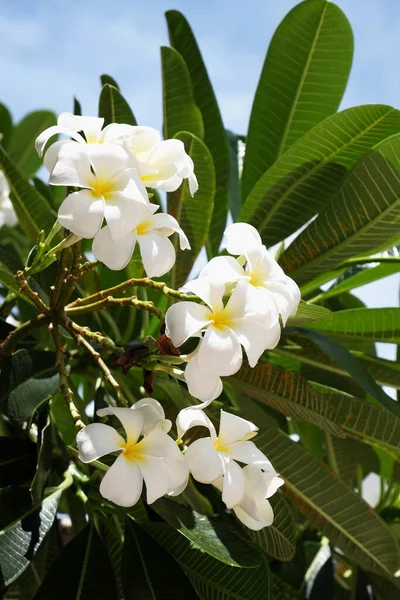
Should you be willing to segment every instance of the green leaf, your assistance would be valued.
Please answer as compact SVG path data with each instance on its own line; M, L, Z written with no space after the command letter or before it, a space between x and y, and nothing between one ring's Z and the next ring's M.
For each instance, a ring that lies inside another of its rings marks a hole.
M238 391L271 407L283 414L302 421L307 421L332 434L340 437L344 434L386 447L398 452L400 448L400 420L388 411L378 406L348 395L333 392L325 393L317 390L306 381L302 376L295 372L290 372L274 365L260 363L252 369L244 367L229 379L229 383Z
M111 565L106 550L93 526L89 525L80 532L61 552L50 568L47 575L35 596L35 600L47 600L52 597L58 600L117 600L117 592L115 580Z
M357 483L357 476L358 468L361 467L362 471L362 477L364 478L371 472L379 474L380 468L379 460L375 451L370 447L354 439L341 439L332 437L331 440L336 470L341 479L354 489Z
M82 116L82 109L81 104L78 99L74 96L73 103L73 114L78 116Z
M243 206L238 220L248 222L256 227L267 244L271 245L280 241L295 231L326 206L339 190L347 174L360 159L379 142L400 131L400 111L386 105L366 105L348 109L334 115L317 125L286 152L263 174L252 190Z
M8 150L10 157L24 177L29 179L35 174L42 164L42 160L38 155L35 149L35 141L39 134L49 127L56 125L57 120L55 114L49 111L35 111L26 116L14 127L10 144Z
M16 294L19 298L27 303L32 306L34 306L33 303L25 294L21 293L18 285L15 281L12 274L6 269L0 268L0 285L5 287L7 290L11 291Z
M226 224L229 203L228 182L230 167L230 161L227 137L218 105L200 50L189 24L183 15L174 9L166 12L170 42L173 47L178 51L185 61L192 80L194 99L201 112L204 125L204 142L212 154L216 175L216 187L214 208L209 235L209 241L213 252L217 253ZM182 129L192 131L186 127Z
M313 222L298 236L281 257L280 264L286 272L290 272L297 282L302 282L308 280L339 265L346 260L358 255L375 252L393 245L393 238L400 238L399 228L400 210L400 135L394 135L378 145L360 160L345 180L339 192Z
M60 391L57 391L52 398L50 412L51 410L51 419L57 428L60 435L66 446L74 446L76 439L76 430L74 421L70 411L66 404L63 396Z
M32 505L29 490L20 488L6 488L0 492L0 500L2 509L0 517L0 591L18 577L28 566L30 561L35 555L43 540L53 523L62 490L72 482L70 475L54 492L45 498L42 502Z
M229 147L230 168L229 171L229 185L230 205L230 209L233 221L236 222L238 219L241 207L241 193L240 186L239 165L240 161L239 150L239 142L243 137L235 134L228 130L226 132L228 137Z
M170 525L191 541L196 547L221 562L234 567L254 567L260 565L260 555L250 545L246 545L244 541L233 528L189 509L173 501L162 498L153 504L152 508Z
M310 322L314 321L329 320L332 314L331 311L326 308L317 305L309 304L305 301L301 300L296 314L289 318L287 325L289 326L297 324L301 324Z
M119 86L115 80L114 78L107 74L102 74L100 77L101 85L102 87L108 84L118 90L120 90Z
M103 117L105 121L104 124L107 125L112 123L116 123L132 125L137 125L135 117L128 103L117 88L107 83L103 87L100 94L99 103L99 117Z
M12 117L9 111L5 105L0 103L0 144L5 148L7 148L12 134L13 125L12 121Z
M195 198L191 198L187 180L185 180L177 191L169 194L168 203L168 212L176 218L189 239L191 250L179 251L179 239L177 235L173 241L177 254L176 262L172 274L172 287L178 287L185 282L198 255L205 244L213 212L215 189L215 175L212 157L204 143L197 137L187 132L180 132L175 137L183 141L187 152L194 162L199 188Z
M255 443L266 454L285 481L284 491L295 503L303 515L320 530L322 534L327 536L332 544L345 553L346 558L359 564L362 568L391 578L398 567L400 559L398 545L388 526L358 495L351 490L322 463L276 427L273 422L260 407L250 400L246 398L238 400L241 410L240 415L255 422L261 428Z
M38 444L39 448L38 455L38 462L36 472L31 484L30 489L32 496L33 502L40 502L43 496L47 480L51 470L52 458L52 430L51 423L47 409L44 416L44 423L39 423L38 430Z
M270 587L270 576L267 562L263 558L259 567L247 569L234 568L219 561L192 545L189 540L183 537L167 524L146 522L142 521L138 523L158 542L166 549L183 569L196 592L201 600L251 600L268 600L272 599Z
M0 404L4 412L11 420L19 422L28 420L39 405L52 396L58 388L58 375L55 370L55 353L36 350L32 351L21 349L5 360L0 375Z
M162 72L163 82L164 118L164 139L173 138L178 132L187 131L191 133L199 138L203 138L204 133L203 120L200 110L195 102L190 76L187 65L182 57L177 51L172 48L166 47L161 47Z
M27 439L18 437L6 437L0 436L0 489L12 485L16 486L24 483L32 477L35 471L36 461L36 445Z
M11 190L11 199L15 210L21 224L29 235L32 241L36 242L39 232L43 229L48 233L52 228L56 216L53 212L50 205L29 182L12 162L4 150L0 147L0 167L4 172L8 180Z
M335 4L321 0L307 0L294 7L284 19L274 34L268 50L253 104L248 133L242 183L242 197L246 198L257 181L274 162L312 127L336 111L345 89L352 61L353 49L353 38L351 28L344 14Z
M126 523L124 544L122 558L122 581L125 600L136 600L140 598L148 598L154 600L195 600L197 596L188 581L184 573L168 552L167 552L130 519L127 519Z
M244 527L245 530L254 543L264 551L268 555L281 561L288 561L292 559L295 553L297 532L296 525L292 508L288 502L281 493L278 492L269 499L273 509L274 515L274 520L271 526L265 527L257 532Z

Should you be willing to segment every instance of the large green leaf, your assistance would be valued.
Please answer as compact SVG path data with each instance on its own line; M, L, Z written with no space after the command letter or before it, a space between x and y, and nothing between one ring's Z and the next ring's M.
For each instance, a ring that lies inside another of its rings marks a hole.
M89 524L64 548L50 568L36 595L34 600L46 600L50 598L60 600L117 600L117 592L115 580L111 565L106 550L93 526Z
M289 271L298 282L308 280L339 265L344 261L358 255L369 253L393 246L393 239L400 239L399 225L400 211L400 135L394 135L379 144L359 161L347 177L339 192L313 222L298 236L281 257L280 262L285 271Z
M73 481L70 475L53 493L45 498L42 502L32 505L29 490L21 488L6 488L0 492L1 511L0 516L0 591L12 582L25 570L36 553L55 518L58 502L63 489Z
M309 304L301 300L296 313L294 316L290 317L287 324L290 325L301 324L316 321L326 320L330 318L332 313L326 308L317 305Z
M12 121L12 117L9 111L5 105L0 103L0 143L3 147L7 148L12 134L13 125Z
M335 4L321 0L307 0L294 7L284 19L273 36L267 54L254 100L248 132L242 182L242 194L245 199L257 181L279 156L316 124L335 112L343 95L352 62L353 40L351 28L344 14Z
M357 308L355 309L343 310L332 313L330 319L316 323L308 323L305 327L320 331L341 339L353 339L361 338L379 342L400 343L400 308Z
M183 569L201 600L261 600L268 600L272 599L270 587L270 576L267 562L263 557L259 567L246 569L234 568L219 561L192 545L189 540L183 537L167 524L140 521L139 524L157 541L167 550Z
M229 204L228 184L229 170L229 156L227 136L214 92L201 54L197 43L189 24L183 15L177 11L173 10L166 12L170 41L171 45L179 52L185 61L190 74L193 87L194 99L201 112L204 125L204 141L212 155L215 167L216 177L216 186L214 208L209 234L209 240L212 251L217 252L226 223Z
M102 88L99 100L99 116L104 118L106 126L111 123L116 123L132 125L137 125L136 119L129 105L118 89L107 82Z
M197 596L182 570L169 553L149 536L137 525L131 519L127 519L126 523L124 544L122 558L122 581L125 600L135 600L139 598L155 600L196 600Z
M364 154L384 139L400 131L400 111L386 105L366 105L348 109L334 115L317 125L286 152L262 176L252 190L242 208L238 219L251 223L258 229L266 244L270 245L276 243L295 231L328 204L329 200L338 192L346 175Z
M204 132L203 122L201 112L195 102L190 75L186 64L183 58L175 49L167 47L161 47L163 86L164 114L164 137L165 139L174 137L178 132L187 131L193 134L199 138L203 138Z
M354 561L366 570L389 577L398 569L400 560L398 544L390 529L380 517L355 493L349 488L320 461L278 429L262 408L245 398L239 400L242 416L256 422L261 432L256 439L257 446L268 456L274 466L285 480L284 492L293 500L303 514L330 540L331 544L339 548L350 561Z
M378 406L348 395L332 392L323 393L315 389L299 373L286 371L282 368L274 365L260 363L254 368L243 367L240 371L231 377L229 381L236 390L269 406L288 416L315 424L320 428L340 437L347 434L397 451L400 449L400 420L388 411Z
M168 212L176 218L189 239L191 249L183 251L179 250L179 238L175 236L174 243L177 254L176 262L172 274L172 287L178 287L185 282L196 259L206 242L208 232L212 217L215 191L215 172L212 157L207 147L199 138L187 132L182 132L175 136L184 142L186 151L191 157L194 163L199 186L195 198L191 197L187 180L183 182L179 189L173 193L169 194L168 205Z
M24 117L13 129L11 141L9 145L8 150L11 159L26 178L31 178L41 166L42 160L38 155L35 149L35 141L39 134L49 127L56 125L57 120L55 114L49 111L34 111Z
M46 199L36 190L22 174L11 160L4 150L0 147L0 167L4 172L10 185L12 202L21 224L29 235L32 241L36 242L39 232L43 229L48 233L51 229L54 223L55 215Z
M331 437L328 441L331 443L332 457L334 463L330 466L337 472L341 479L347 483L352 488L356 486L359 467L361 469L363 479L371 472L379 474L380 466L378 457L374 449L354 439L343 439Z
M260 555L248 544L246 545L244 541L233 528L189 509L173 501L165 499L161 499L152 505L157 513L165 519L169 525L173 527L192 542L195 546L221 562L234 567L254 567L260 565Z
M102 74L100 77L101 85L103 86L107 84L111 85L112 86L118 90L120 89L118 84L115 79L111 76L107 74Z

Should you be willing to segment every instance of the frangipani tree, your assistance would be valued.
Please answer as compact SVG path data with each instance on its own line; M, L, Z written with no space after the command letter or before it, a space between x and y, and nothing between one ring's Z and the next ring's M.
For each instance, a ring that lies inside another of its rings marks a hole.
M351 27L339 7L324 0L304 0L285 17L271 41L257 89L246 136L226 131L196 40L184 16L174 10L166 14L171 46L161 48L165 134L138 123L114 79L103 74L98 117L85 115L76 100L73 113L33 112L15 126L6 107L0 107L0 294L0 507L0 583L4 598L109 600L143 598L263 600L273 598L397 598L399 593L399 488L400 408L383 388L400 389L400 366L376 355L375 342L399 343L400 308L368 309L351 291L399 271L400 111L385 105L360 106L337 112L349 76L353 46ZM380 499L373 510L365 501L365 478L372 472L380 482ZM193 265L204 248L207 256L193 274Z

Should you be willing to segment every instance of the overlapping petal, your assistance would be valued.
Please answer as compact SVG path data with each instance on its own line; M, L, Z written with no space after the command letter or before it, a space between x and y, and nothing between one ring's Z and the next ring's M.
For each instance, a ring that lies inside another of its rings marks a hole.
M113 270L120 270L126 267L130 260L134 251L137 238L136 231L133 231L116 241L112 239L109 226L105 226L98 232L93 241L92 247L92 251L96 258L98 260L103 263L109 268Z
M180 346L191 337L195 336L207 326L212 321L212 316L209 308L191 301L184 301L172 305L167 311L165 320L166 326L166 333L176 347Z
M189 361L185 369L184 377L188 387L189 393L194 397L200 400L203 404L199 407L204 408L214 400L219 397L223 389L223 385L220 376L214 373L204 371L198 361L198 353L196 353Z
M210 483L222 476L225 470L224 461L215 448L211 438L202 438L193 442L188 448L185 455L185 461L194 478L201 483Z
M141 472L137 463L132 461L126 460L125 456L121 454L105 474L100 485L100 492L103 497L120 506L127 507L135 505L139 499L143 488L143 477Z
M77 442L79 450L79 457L82 462L87 463L91 462L109 453L122 449L125 441L119 433L114 428L102 423L93 423L88 425L77 434Z

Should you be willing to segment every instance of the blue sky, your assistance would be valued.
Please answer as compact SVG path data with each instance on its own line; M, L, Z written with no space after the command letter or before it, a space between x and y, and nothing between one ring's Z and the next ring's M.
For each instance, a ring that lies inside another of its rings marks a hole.
M169 44L164 16L164 10L175 8L184 13L191 24L203 53L221 108L226 127L243 134L246 130L252 101L269 40L281 19L298 2L291 0L109 0L0 0L0 101L8 105L16 121L32 109L49 108L59 112L71 110L73 94L82 102L84 114L96 114L100 73L109 73L118 81L124 95L130 103L140 123L161 128L161 82L159 46ZM355 54L351 76L342 104L342 108L364 103L385 103L400 106L400 79L398 66L400 54L400 2L396 0L336 0L351 22L355 36ZM359 295L375 306L397 306L399 277L394 277L360 290Z

